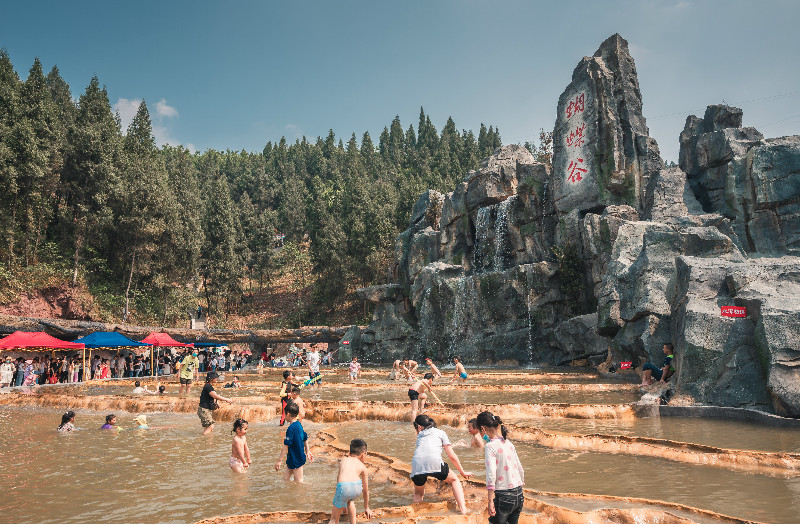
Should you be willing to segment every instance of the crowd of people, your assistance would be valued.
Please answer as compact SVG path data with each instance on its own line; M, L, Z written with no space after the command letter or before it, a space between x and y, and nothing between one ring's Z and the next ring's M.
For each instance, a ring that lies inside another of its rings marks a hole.
M0 365L0 387L11 387L77 383L88 379L97 380L112 378L136 378L150 376L169 376L177 372L181 363L190 352L176 353L166 351L155 360L155 369L151 369L151 359L149 355L138 355L134 353L112 355L108 357L94 355L87 362L85 371L83 356L79 354L56 356L44 355L31 358L5 356ZM209 351L195 350L198 363L197 371L239 371L252 361L250 356L230 351L218 354Z
M428 394L436 398L433 388L434 379L444 377L433 362L426 359L431 371L418 378L419 364L413 360L398 361L393 369L394 379L402 376L413 382L409 389L412 425L416 433L416 444L411 463L411 476L414 503L423 500L428 479L432 478L450 486L460 514L469 513L460 477L468 480L474 474L464 470L454 448L465 447L483 450L486 468L487 510L491 524L517 524L523 503L524 472L502 420L488 411L482 412L468 422L469 441L462 440L453 444L446 433L437 427L435 420L423 412ZM288 424L275 467L276 472L282 470L284 482L303 482L303 467L314 460L302 422L305 414L305 405L299 394L305 387L320 387L323 379L320 369L322 358L317 348L313 347L300 356L300 362L307 370L309 378L301 382L291 370L284 370L279 395L281 416L280 425ZM364 463L368 444L362 439L353 439L347 456L340 460L331 512L330 524L337 524L346 510L350 524L355 524L357 515L355 501L363 495L366 518L371 518L367 469ZM215 387L220 376L213 363L204 358L206 365L205 383L201 392L197 412L204 436L211 433L215 426L214 413L221 403L233 404L234 399L217 394ZM242 418L236 418L231 431L233 438L228 466L236 473L246 473L253 462L247 442L248 422ZM173 363L180 371L182 391L185 385L187 392L201 369L200 355L196 349L177 357ZM69 411L62 416L59 432L74 431L75 412ZM451 382L467 380L467 372L457 356L454 360L455 373ZM109 415L101 429L120 431L116 415ZM360 376L359 360L354 356L348 370L352 381ZM145 415L138 415L133 429L149 429ZM442 458L443 453L447 456L458 476ZM233 382L224 387L238 387L238 376ZM137 389L145 389L147 393L158 393L144 388L137 382Z

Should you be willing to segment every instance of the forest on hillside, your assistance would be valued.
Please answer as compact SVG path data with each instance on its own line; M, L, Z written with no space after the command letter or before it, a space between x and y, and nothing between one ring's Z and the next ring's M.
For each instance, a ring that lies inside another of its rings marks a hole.
M407 227L411 207L423 191L431 188L447 193L501 143L499 129L482 125L478 133L457 128L451 117L439 132L421 108L418 125L404 127L396 116L374 142L368 132L339 139L332 130L323 138L267 143L261 152L207 150L195 154L180 146L157 147L145 101L124 133L104 88L94 76L76 102L56 66L46 76L38 57L23 82L5 50L0 52L0 285L0 304L12 301L23 291L58 283L85 289L92 299L97 320L173 323L199 303L217 317L220 326L228 315L253 313L278 279L298 299L285 305L283 319L266 327L363 320L367 312L354 307L350 319L333 315L354 298L355 288L384 282L395 236ZM286 236L276 244L276 235Z

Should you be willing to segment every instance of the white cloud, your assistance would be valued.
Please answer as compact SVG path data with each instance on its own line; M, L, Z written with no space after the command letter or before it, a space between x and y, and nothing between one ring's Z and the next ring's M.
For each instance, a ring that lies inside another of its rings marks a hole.
M181 141L173 137L169 128L165 123L165 119L171 118L179 116L178 110L167 103L166 99L163 98L155 104L155 113L151 115L152 132L156 142L159 147L167 144L176 145L180 145ZM133 99L119 98L112 108L119 113L123 133L126 133L128 127L135 116L141 103L141 99ZM186 146L193 154L196 149L193 144L187 144Z
M196 146L192 143L186 143L185 147L188 149L191 154L194 154L197 150Z
M177 140L170 136L170 132L164 124L154 122L152 125L152 129L153 135L158 146L162 146L166 144L176 145L180 145L180 141Z
M117 102L114 104L113 109L119 114L123 133L125 133L136 114L141 103L141 99L133 99L119 98Z
M177 117L178 113L177 109L167 104L166 100L162 98L161 100L156 103L156 111L159 116L168 118Z

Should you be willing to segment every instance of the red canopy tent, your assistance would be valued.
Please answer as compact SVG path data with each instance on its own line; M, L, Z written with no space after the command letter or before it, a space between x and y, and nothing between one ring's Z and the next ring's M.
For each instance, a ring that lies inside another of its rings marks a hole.
M181 343L175 340L167 333L153 332L149 336L142 340L142 342L150 344L154 346L177 347L194 347L194 344L189 344Z
M79 350L83 350L83 361L85 370L85 345L82 343L77 343L61 340L51 336L43 332L27 332L17 331L0 340L0 349L22 349L32 351Z
M154 356L153 347L194 347L194 344L189 344L181 343L173 339L169 334L160 332L153 332L141 341L150 344L151 344L151 375L155 373L154 366Z
M61 340L51 336L43 332L27 332L17 331L0 340L0 349L18 349L41 350L54 350L59 349L63 350L74 349L84 349L85 345L81 343L75 343Z

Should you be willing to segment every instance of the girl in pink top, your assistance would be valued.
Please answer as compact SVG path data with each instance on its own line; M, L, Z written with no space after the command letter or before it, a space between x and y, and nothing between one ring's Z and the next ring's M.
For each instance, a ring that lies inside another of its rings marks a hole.
M524 502L524 496L522 490L524 483L524 473L514 446L507 438L507 431L500 418L487 411L479 414L476 420L477 427L482 434L490 439L484 446L486 473L486 485L488 492L488 502L487 507L490 524L517 524Z
M349 373L351 382L355 382L360 375L361 365L358 361L357 357L353 357L352 361L349 366Z

